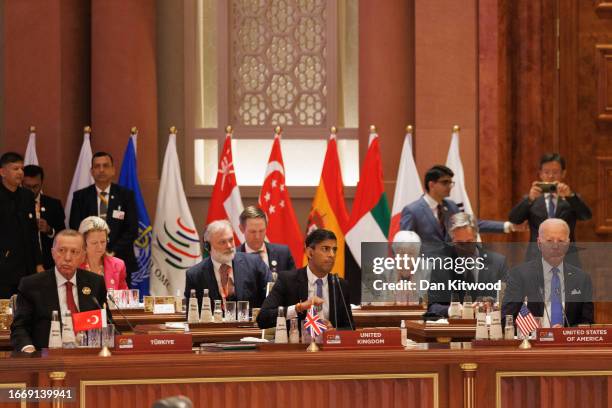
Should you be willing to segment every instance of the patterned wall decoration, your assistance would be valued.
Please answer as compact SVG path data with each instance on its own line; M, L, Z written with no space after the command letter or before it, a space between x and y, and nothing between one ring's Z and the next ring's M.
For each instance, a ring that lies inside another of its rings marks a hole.
M277 125L294 126L321 126L326 125L328 81L327 68L328 49L326 0L232 0L230 10L230 116L232 123L245 126L268 127Z

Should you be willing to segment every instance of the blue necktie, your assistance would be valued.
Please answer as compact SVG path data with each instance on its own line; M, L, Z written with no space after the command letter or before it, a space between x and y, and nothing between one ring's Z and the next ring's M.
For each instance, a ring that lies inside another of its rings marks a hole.
M548 214L548 218L555 218L555 207L553 194L549 194L548 198L547 209Z
M319 278L315 281L316 287L316 296L322 299L323 297L323 282L321 278ZM320 305L316 307L317 311L320 312L322 311L322 305Z
M551 282L550 294L551 304L551 321L550 323L551 327L558 324L563 326L563 315L561 297L561 287L559 275L559 269L554 266L551 270L552 274L553 274Z

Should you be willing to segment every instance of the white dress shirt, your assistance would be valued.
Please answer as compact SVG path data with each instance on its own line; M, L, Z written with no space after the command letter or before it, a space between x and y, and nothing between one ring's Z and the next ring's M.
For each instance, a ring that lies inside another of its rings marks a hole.
M326 320L329 320L329 291L328 276L327 274L321 279L323 283L322 288L322 297L324 301L322 305L322 309L319 313L320 317ZM307 270L308 288L308 298L311 298L316 295L317 289L316 281L319 279L310 269L307 265L306 272ZM297 318L297 313L295 309L295 304L288 307L286 315L287 320L294 318ZM301 299L302 302L308 299Z
M269 261L267 251L267 249L264 242L259 250L255 250L249 247L250 246L246 243L245 242L245 247L246 253L255 253L259 255L262 259L266 265L269 265Z
M67 281L65 277L59 273L56 266L55 270L55 274L57 285L57 289L60 308L60 315L63 316L69 310L67 305L66 288L65 284ZM72 289L72 293L77 310L80 310L79 305L78 293L76 272L70 280L73 285Z
M551 315L551 285L553 274L552 270L553 266L551 265L542 258L543 273L544 283L544 295L546 311L542 317L542 327L546 328L550 327L550 322L549 318ZM564 264L562 263L556 268L560 271L558 273L560 281L560 291L561 299L563 310L565 310L564 269Z

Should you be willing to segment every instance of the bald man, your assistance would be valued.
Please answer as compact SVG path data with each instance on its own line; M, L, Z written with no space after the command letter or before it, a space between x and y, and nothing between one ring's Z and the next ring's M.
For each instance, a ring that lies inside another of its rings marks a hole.
M510 271L502 307L504 316L510 314L515 317L520 309L524 298L528 297L528 307L534 316L542 316L542 327L559 327L593 323L592 283L589 275L577 267L565 262L565 257L570 244L570 227L563 219L549 218L540 224L538 232L537 243L542 255L536 260L522 264Z

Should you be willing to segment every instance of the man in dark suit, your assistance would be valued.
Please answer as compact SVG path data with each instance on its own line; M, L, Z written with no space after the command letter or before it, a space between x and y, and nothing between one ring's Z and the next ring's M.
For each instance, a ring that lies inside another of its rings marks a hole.
M56 234L52 252L55 264L55 268L22 279L18 291L16 311L11 328L11 343L15 351L30 352L47 347L49 338L52 315L53 310L58 311L62 315L67 311L75 312L99 309L106 300L106 290L103 276L88 271L77 269L84 259L85 250L83 237L75 230L64 230Z
M112 182L115 172L114 164L111 155L105 152L98 152L93 155L91 173L95 183L88 187L74 192L69 222L70 228L78 230L82 220L90 216L98 216L104 219L110 228L108 251L125 262L127 271L127 282L129 286L131 279L131 273L139 269L134 254L133 244L138 234L138 219L133 192Z
M426 192L421 198L406 206L402 211L400 222L400 229L414 231L419 235L423 243L424 250L441 251L444 247L443 243L452 241L449 234L449 220L452 215L462 211L455 202L447 198L454 184L452 180L454 174L450 168L442 165L436 165L427 171L424 180ZM507 222L479 220L478 227L481 232L506 233L520 230L520 226Z
M295 264L288 246L280 244L265 242L267 223L266 215L261 208L254 206L249 206L240 214L240 230L244 235L245 241L238 249L240 252L255 253L259 255L265 263L267 263L273 275L279 272L291 270L295 269Z
M527 260L532 260L540 257L541 255L536 244L540 224L548 218L556 218L563 219L568 225L570 229L570 242L575 243L575 228L577 220L589 220L592 216L591 210L585 202L563 181L566 174L566 164L564 158L556 153L549 153L542 156L540 161L539 180L532 183L529 193L510 211L509 218L512 223L521 223L527 220L530 228L530 244L527 251ZM580 266L575 246L571 245L566 261Z
M248 254L236 252L234 240L234 232L229 222L225 220L217 220L208 225L204 234L204 241L208 248L210 255L199 263L187 270L186 276L185 295L188 301L192 289L194 289L198 300L199 308L201 308L202 298L204 289L208 289L212 303L216 300L239 301L249 301L251 309L260 307L266 295L266 284L272 280L271 273L260 257L254 254Z
M41 250L44 269L47 270L53 268L54 264L51 252L54 235L65 228L64 210L60 200L41 193L44 180L44 172L42 167L35 165L28 165L24 167L24 176L22 184L23 187L33 192L35 197L35 210L38 229L38 236Z
M517 315L525 298L528 300L528 307L534 316L542 316L542 327L551 327L574 326L580 324L590 324L594 322L592 295L592 283L589 275L577 267L565 262L565 258L570 242L570 229L567 223L563 220L551 217L540 224L537 242L542 255L539 259L527 262L518 266L510 271L503 302L503 315Z
M331 327L355 329L351 308L347 281L331 274L335 261L337 249L337 240L334 232L324 229L316 229L307 236L305 243L305 250L308 261L307 267L280 274L270 293L264 302L256 321L261 329L276 326L278 307L284 306L287 320L297 317L300 323L304 319L309 308L314 305L320 308L319 314Z
M19 281L23 277L43 270L42 261L38 239L34 203L34 196L31 191L20 187L23 180L23 157L11 151L0 156L0 174L2 178L0 185L0 298L7 299L17 292Z
M507 266L505 256L486 249L476 243L478 230L477 223L474 217L468 214L460 212L451 217L449 232L452 242L447 251L448 258L452 259L455 267L451 269L436 268L432 271L431 284L442 284L445 289L439 289L435 286L428 293L428 312L442 316L448 317L448 310L453 294L457 302L463 302L466 295L468 294L474 302L478 297L488 297L497 298L497 290L491 288L493 283L501 286L501 282L506 282L507 272ZM465 282L469 284L480 284L485 286L481 289L450 289L450 282Z

